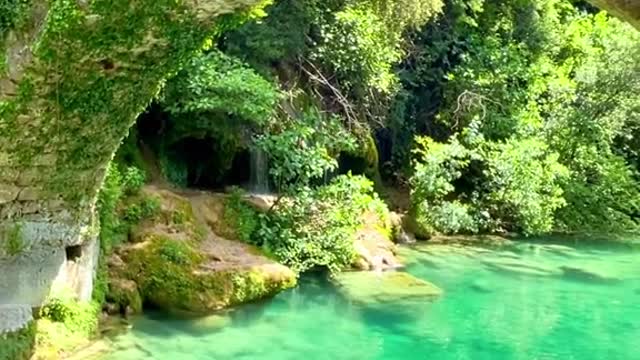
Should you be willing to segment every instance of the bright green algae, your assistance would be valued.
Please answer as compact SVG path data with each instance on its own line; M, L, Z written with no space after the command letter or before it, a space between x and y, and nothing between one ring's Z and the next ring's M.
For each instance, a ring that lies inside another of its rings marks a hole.
M300 287L281 294L267 302L245 306L227 314L198 320L171 319L159 314L152 314L135 320L133 330L113 339L116 350L103 360L164 359L324 359L564 359L633 359L638 357L640 331L640 251L599 246L559 246L540 243L521 243L496 249L434 245L405 251L410 264L407 270L418 277L430 281L444 290L442 297L427 301L402 300L380 304L351 301L327 281L316 278L302 278Z

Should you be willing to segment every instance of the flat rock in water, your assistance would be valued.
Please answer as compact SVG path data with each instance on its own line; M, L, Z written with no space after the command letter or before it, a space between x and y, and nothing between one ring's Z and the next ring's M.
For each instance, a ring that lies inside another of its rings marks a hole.
M216 314L212 315L191 319L190 326L195 329L199 331L214 331L219 330L231 324L232 320L228 315Z
M426 281L417 278L407 273L391 271L392 272L349 272L338 275L335 280L341 289L347 297L357 302L366 303L390 302L410 299L430 299L438 296L442 294L442 290L436 286Z

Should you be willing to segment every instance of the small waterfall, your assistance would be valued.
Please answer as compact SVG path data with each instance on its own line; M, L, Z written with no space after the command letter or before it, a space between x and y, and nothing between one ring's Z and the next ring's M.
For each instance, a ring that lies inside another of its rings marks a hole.
M265 194L269 193L268 159L267 154L263 150L253 147L250 150L251 165L250 163L250 173L251 177L249 190L254 193L261 194Z

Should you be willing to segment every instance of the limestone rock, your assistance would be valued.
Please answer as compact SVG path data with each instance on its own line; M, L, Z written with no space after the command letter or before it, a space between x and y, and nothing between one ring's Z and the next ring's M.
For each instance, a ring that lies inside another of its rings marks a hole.
M376 214L370 213L364 214L364 226L357 232L354 246L357 256L352 265L353 268L360 270L387 270L399 268L403 266L395 255L396 251L396 247L389 237L390 230L388 224L383 223Z
M113 279L109 279L109 291L107 295L107 301L115 305L118 312L124 315L132 315L142 313L142 299L138 290L137 284L132 280L112 278Z
M21 189L15 186L3 184L0 184L0 204L4 204L15 200L17 197Z
M393 237L393 241L398 244L412 244L416 242L415 235L405 229L405 219L406 215L402 215L391 211L390 216L390 220L392 231Z
M391 271L389 272L349 272L338 275L335 279L341 291L350 299L356 302L365 304L376 303L394 302L406 300L429 300L442 294L442 290L436 286L426 281L417 278L405 272L399 272Z
M160 214L133 228L130 238L138 240L116 249L120 260L113 256L110 262L110 271L136 284L143 300L169 312L208 314L223 308L272 296L285 289L295 286L298 277L292 270L263 256L259 250L246 244L225 238L218 234L219 229L226 229L229 225L224 223L223 209L225 197L218 194L195 192L176 193L169 190L147 187L142 191L149 196L154 196L160 203Z

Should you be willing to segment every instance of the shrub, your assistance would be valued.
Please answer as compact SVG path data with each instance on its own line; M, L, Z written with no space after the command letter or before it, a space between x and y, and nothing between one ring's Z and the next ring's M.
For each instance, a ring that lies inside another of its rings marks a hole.
M152 218L159 212L161 204L159 199L154 197L143 196L135 202L127 204L122 217L126 222L130 225L136 224L143 220Z
M123 171L122 178L123 185L126 195L130 195L137 194L141 189L145 183L146 179L145 172L138 168L133 166L129 166Z
M429 138L417 138L416 158L414 162L414 173L410 180L411 186L412 211L418 224L428 234L436 232L449 233L488 231L520 231L526 235L539 234L552 230L556 210L565 205L561 183L568 175L568 169L558 162L558 154L551 151L541 140L534 138L496 142L485 141L483 137L472 137L467 134L465 138L469 148L460 143L455 137L445 144L438 143Z
M223 214L225 223L231 227L235 236L240 240L249 243L253 243L254 241L253 237L259 226L260 221L257 211L250 205L245 202L243 198L244 192L239 188L234 188L225 202L224 214Z
M196 57L175 77L168 82L162 98L163 106L174 116L186 115L188 120L184 126L220 122L216 115L230 116L259 125L263 125L270 120L280 95L276 86L258 74L238 59L224 54L218 50L214 50L208 53Z
M527 235L539 234L551 231L553 227L555 212L566 204L564 199L561 184L569 175L568 169L558 162L558 154L550 151L542 141L534 139L512 140L502 143L488 143L483 146L481 155L486 165L484 172L485 180L476 206L482 211L486 212L494 219L513 230L517 230Z
M72 296L67 291L63 291L47 300L40 311L40 317L48 319L54 322L61 323L72 333L88 337L94 334L97 329L98 323L98 317L99 307L96 303L79 301Z
M255 139L256 145L269 155L270 165L270 174L280 192L306 185L313 179L321 178L328 171L336 170L338 164L335 157L340 151L353 148L355 144L352 135L345 130L337 117L326 117L317 109L312 107L296 118L291 118L276 124L264 134L259 136Z
M335 274L351 265L355 255L354 244L356 232L362 224L362 214L366 211L373 211L386 217L386 207L374 193L372 182L363 177L347 175L335 178L330 184L314 189L307 187L298 190L294 197L282 199L276 206L273 211L265 216L257 235L258 243L282 262L298 272L302 272L317 268L325 268Z

